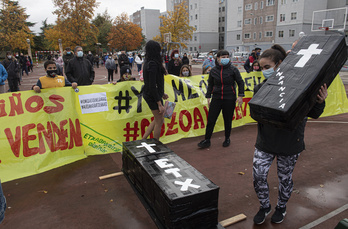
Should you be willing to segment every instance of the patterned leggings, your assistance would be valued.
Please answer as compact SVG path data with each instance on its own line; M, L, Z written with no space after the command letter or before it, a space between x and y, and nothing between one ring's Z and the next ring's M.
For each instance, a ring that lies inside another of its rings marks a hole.
M278 156L266 153L257 149L255 149L253 161L253 180L254 188L260 202L262 208L267 208L270 206L269 193L269 187L267 181L267 176L271 165L275 157L277 157L277 170L279 183L278 200L277 206L283 208L285 207L290 197L293 190L293 185L292 174L297 160L300 154L289 156Z

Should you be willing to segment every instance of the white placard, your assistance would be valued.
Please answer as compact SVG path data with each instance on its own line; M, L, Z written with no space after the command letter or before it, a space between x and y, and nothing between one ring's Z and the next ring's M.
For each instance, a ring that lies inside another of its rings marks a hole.
M79 95L79 100L82 114L95 113L99 112L108 111L108 105L107 101L106 92L103 92L99 93L95 93L91 94Z

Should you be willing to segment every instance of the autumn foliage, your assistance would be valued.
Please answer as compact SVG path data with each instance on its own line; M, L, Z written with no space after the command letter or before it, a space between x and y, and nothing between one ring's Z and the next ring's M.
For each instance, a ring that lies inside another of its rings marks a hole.
M17 1L1 0L2 5L0 13L0 48L7 48L11 50L17 49L24 50L28 48L28 44L26 39L30 39L32 45L34 36L31 32L26 21L29 16L25 13L25 9L19 6Z
M96 43L97 41L98 28L94 25L91 22L94 14L94 10L98 7L98 3L94 0L53 0L54 5L57 9L52 13L57 15L56 25L46 31L45 34L46 39L48 40L52 48L58 49L58 39L62 39L63 47L85 46Z
M130 21L128 15L125 13L120 14L122 15L117 16L113 23L113 25L110 32L108 36L109 43L111 47L111 48L115 48L119 50L134 50L141 46L141 42L143 41L142 30L139 26L131 22Z
M164 42L164 34L169 33L171 33L171 41L173 42L177 42L181 44L183 48L187 48L185 42L192 38L193 31L195 31L194 27L189 25L189 21L188 6L186 5L184 0L183 2L176 6L175 5L174 11L168 11L168 15L166 16L159 16L162 21L162 26L160 26L160 30L161 36L157 36L153 39L161 43Z

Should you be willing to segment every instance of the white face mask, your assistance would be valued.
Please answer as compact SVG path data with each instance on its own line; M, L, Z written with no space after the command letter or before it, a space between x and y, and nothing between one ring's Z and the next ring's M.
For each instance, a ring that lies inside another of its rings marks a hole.
M187 70L186 72L182 72L182 75L185 76L189 76L189 72Z

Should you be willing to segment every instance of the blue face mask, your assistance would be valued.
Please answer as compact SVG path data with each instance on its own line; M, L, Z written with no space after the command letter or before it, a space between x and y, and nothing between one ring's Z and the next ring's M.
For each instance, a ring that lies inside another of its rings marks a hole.
M78 57L83 57L83 51L78 51L77 54Z
M208 56L210 57L208 58L213 59L213 56L211 55Z
M225 66L226 65L230 62L229 58L221 58L220 61L221 65Z
M272 68L268 68L270 69L264 70L262 72L263 74L266 79L267 79L274 73L274 69Z
M67 54L71 54L70 50L69 52L68 50Z
M179 54L174 54L174 57L177 58L179 57Z

